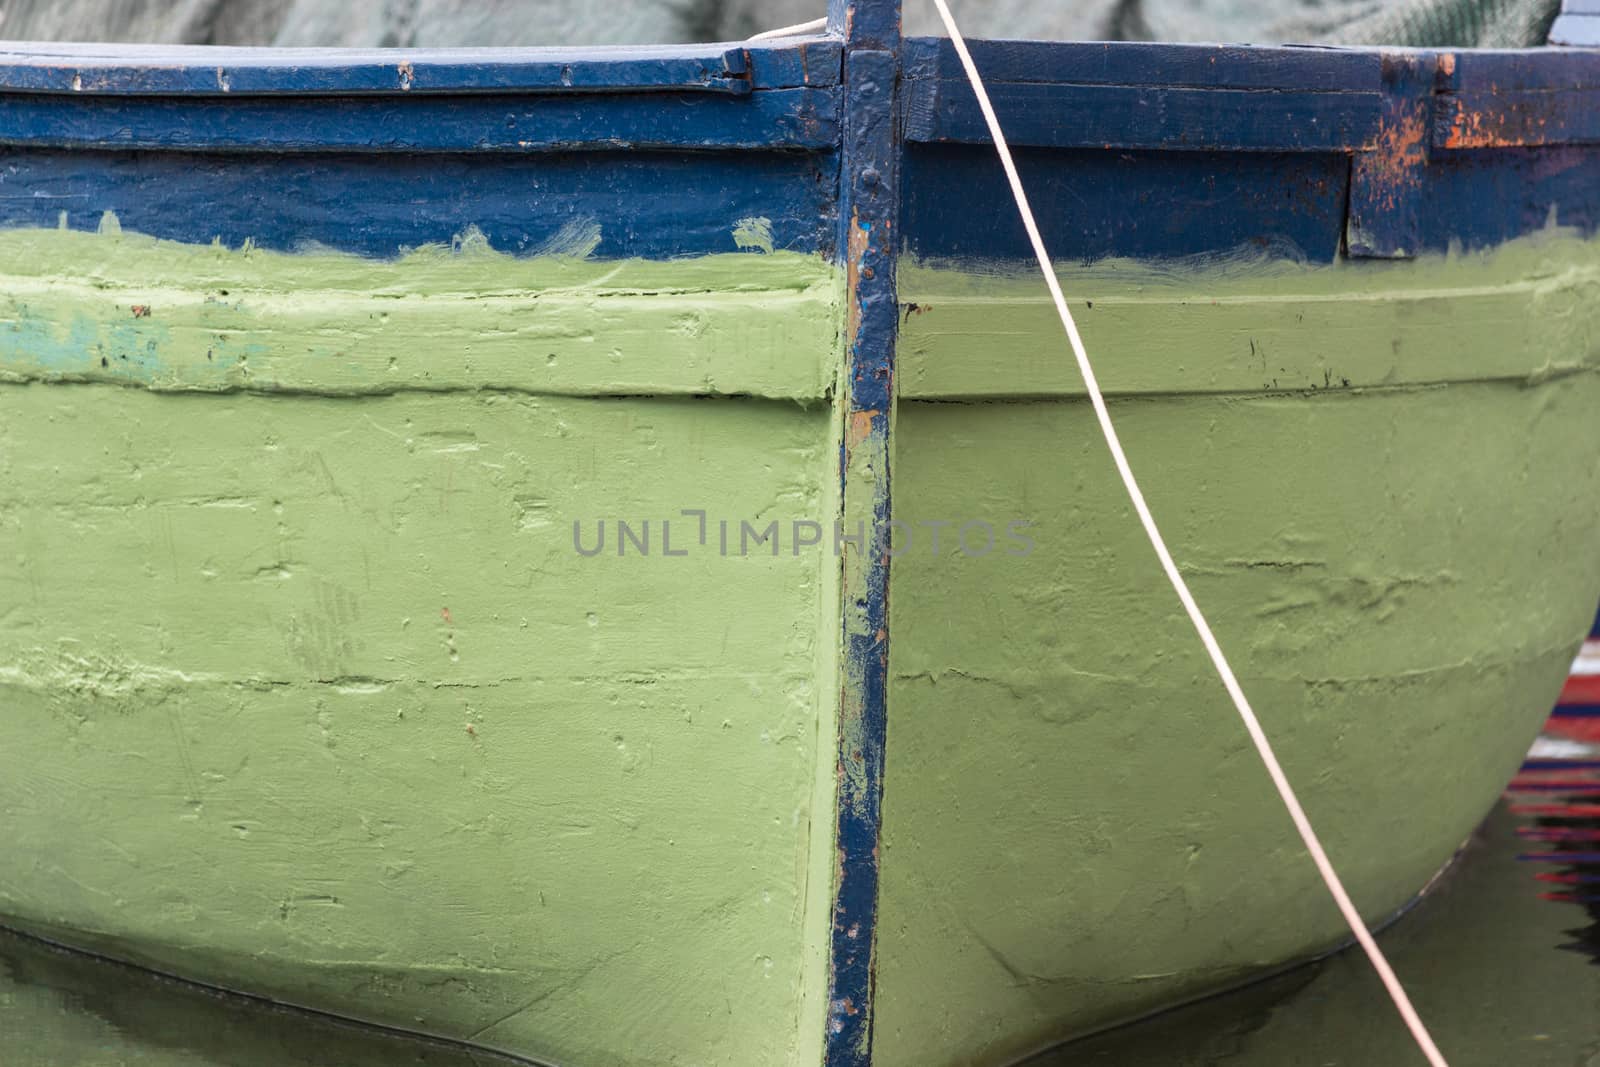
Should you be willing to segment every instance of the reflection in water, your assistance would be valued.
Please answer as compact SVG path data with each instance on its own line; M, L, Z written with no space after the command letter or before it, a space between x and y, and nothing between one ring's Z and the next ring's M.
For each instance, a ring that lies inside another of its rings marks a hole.
M1523 855L1525 862L1556 865L1535 875L1546 887L1545 900L1581 906L1591 920L1587 926L1572 931L1573 940L1563 946L1600 963L1600 639L1600 618L1598 614L1594 631L1575 662L1545 731L1512 787L1534 795L1514 797L1513 812L1538 817L1536 826L1522 829L1523 837L1543 843L1534 847L1543 850Z
M1580 769L1586 773L1576 780L1564 774L1575 769L1570 765L1549 768L1550 774L1536 773L1546 768L1528 767L1515 785L1538 784L1555 779L1554 786L1576 785L1579 789L1553 802L1546 799L1512 805L1513 813L1536 817L1535 825L1518 828L1528 850L1519 857L1522 861L1551 867L1534 875L1546 890L1539 895L1546 901L1581 906L1589 920L1587 925L1568 931L1573 939L1559 946L1587 957L1591 963L1600 967L1600 805L1593 802L1600 799L1600 763L1592 762Z

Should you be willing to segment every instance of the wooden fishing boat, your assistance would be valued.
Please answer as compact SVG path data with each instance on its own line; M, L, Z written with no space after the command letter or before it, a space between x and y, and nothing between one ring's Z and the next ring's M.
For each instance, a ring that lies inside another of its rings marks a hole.
M992 1064L1329 949L1342 929L1122 498L970 92L947 41L900 38L895 3L860 0L817 36L691 48L366 53L11 45L0 66L0 922L219 987L561 1064ZM1413 899L1493 803L1552 704L1599 594L1600 54L977 42L974 47L1150 502L1361 908L1376 923Z

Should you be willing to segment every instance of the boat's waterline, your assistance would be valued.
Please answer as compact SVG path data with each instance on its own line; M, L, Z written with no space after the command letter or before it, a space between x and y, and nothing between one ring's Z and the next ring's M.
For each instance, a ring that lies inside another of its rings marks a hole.
M6 920L218 983L567 1062L816 1063L820 1053L832 878L838 562L830 544L794 547L795 520L830 524L838 506L841 273L817 256L754 253L661 262L516 259L473 246L383 264L330 252L229 251L117 233L0 232L0 530L13 549L0 569L0 774ZM1592 613L1600 561L1538 549L1591 536L1600 524L1594 438L1600 246L1551 231L1481 254L1313 268L1270 260L1096 266L1067 274L1132 458L1184 566L1362 907L1379 916L1415 893L1486 809L1532 737ZM905 264L893 504L915 539L896 557L875 1050L880 1063L996 1062L1027 1047L1317 949L1339 928L1128 515L1042 296L1018 271ZM697 540L688 508L735 523L732 552ZM780 525L781 551L737 551L744 522ZM652 525L651 551L617 555L616 518ZM995 528L994 551L962 555L960 525ZM601 518L611 537L598 557L574 551L574 521L589 548ZM1004 539L1010 522L1027 522L1028 553ZM928 523L952 522L932 552Z

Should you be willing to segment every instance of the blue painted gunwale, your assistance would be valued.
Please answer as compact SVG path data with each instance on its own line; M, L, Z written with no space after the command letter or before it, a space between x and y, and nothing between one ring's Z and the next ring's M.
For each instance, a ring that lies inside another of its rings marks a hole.
M1441 149L1600 144L1600 64L1595 51L1522 50L1453 53L1439 74L1431 146Z
M601 49L549 48L362 49L273 49L201 46L25 43L0 44L0 91L100 95L351 95L400 91L418 95L438 93L710 91L742 96L759 89L837 86L840 75L840 43L824 35L770 43L633 46Z
M743 217L769 220L774 248L832 256L836 235L841 43L815 35L777 42L635 49L517 49L371 52L61 45L8 46L0 56L0 226L58 226L92 228L111 210L125 228L165 239L292 250L309 244L386 259L423 244L449 244L473 227L498 249L516 254L538 253L568 225L599 224L599 258L669 258L739 250L731 231ZM736 93L683 82L728 59L742 56L750 89Z
M196 96L192 97L107 95L88 97L34 93L5 96L0 145L100 149L203 150L238 152L508 153L650 149L833 149L839 139L840 92L836 87L759 90L743 96L705 92L651 90L594 94L558 93L424 94L399 100L387 95Z
M1330 49L1148 44L975 41L969 45L1009 140L1014 146L1286 151L1330 151L1360 146L1372 135L1382 106L1375 52ZM943 38L914 38L906 41L905 137L910 142L989 144L987 129L952 48Z
M1035 196L1059 206L1040 212L1046 239L1062 259L1089 261L1107 257L1171 258L1231 253L1252 245L1316 263L1351 257L1403 258L1452 247L1486 248L1556 222L1593 234L1600 216L1600 51L1280 48L1085 43L973 42L973 52ZM1030 254L980 115L947 41L914 38L905 44L905 250L926 260L1027 260Z
M1508 50L1361 49L1108 43L979 41L970 45L1010 142L1024 146L1287 152L1361 151L1374 149L1385 128L1385 100L1395 94L1394 67L1412 64L1430 76L1415 92L1430 99L1437 148L1455 147L1445 134L1453 117L1474 114L1482 126L1507 126L1508 134L1491 146L1585 144L1600 140L1600 51ZM906 41L905 137L907 141L988 144L988 133L951 48L940 38L916 38Z
M157 237L243 239L286 249L308 241L376 256L451 238L464 223L504 232L490 241L513 250L534 250L549 232L463 217L425 198L392 242L358 219L280 217L264 178L290 156L330 155L323 180L368 204L392 204L402 193L350 154L393 159L413 152L482 161L485 215L526 211L511 183L494 189L495 156L553 161L550 190L577 217L624 213L596 254L666 257L728 250L718 203L772 219L782 247L836 255L838 147L844 142L843 38L814 37L757 43L664 48L366 52L18 45L0 53L0 151L16 180L73 172L71 201L94 215L100 181L110 208L128 211L129 168L110 159L117 152L152 160L189 152L201 171L249 191L254 203L220 201L225 224L209 235L180 211L145 212ZM1592 233L1600 210L1588 190L1600 175L1588 150L1600 134L1600 52L1551 49L1499 52L1016 42L973 42L1031 181L1061 205L1043 220L1063 258L1168 257L1225 252L1249 240L1318 262L1349 255L1404 256L1451 246L1485 247L1557 220ZM908 39L900 62L907 250L926 258L1027 258L978 117L947 42ZM1402 116L1419 114L1433 126L1427 143L1398 161L1384 156L1384 134ZM684 84L733 55L748 56L749 93ZM0 225L51 224L40 203L0 205ZM564 185L565 158L584 151L599 159L580 188ZM1489 146L1454 143L1449 133L1462 113L1473 115ZM629 159L675 151L684 161L645 176ZM702 187L691 159L706 159L712 186ZM643 191L653 202L631 212L620 204ZM734 176L747 162L751 173L743 191Z
M14 46L0 52L0 99L5 102L0 144L55 147L248 151L507 152L682 148L694 150L781 148L831 150L839 144L840 47L828 38L800 38L780 43L627 49L485 49L373 52L176 47L154 48L53 45Z

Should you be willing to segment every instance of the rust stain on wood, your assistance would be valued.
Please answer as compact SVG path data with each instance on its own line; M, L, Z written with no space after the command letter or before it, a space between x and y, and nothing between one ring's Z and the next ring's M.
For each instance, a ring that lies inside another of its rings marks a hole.
M1387 210L1395 209L1420 180L1418 169L1425 161L1425 146L1428 134L1427 125L1420 114L1408 113L1391 122L1385 122L1379 129L1374 149L1367 158L1363 176L1369 184L1368 201Z
M1540 98L1549 94L1527 94L1532 100L1506 100L1503 105L1492 110L1470 107L1457 99L1447 99L1445 105L1449 110L1443 129L1441 147L1455 149L1539 146L1550 142L1547 132L1549 117L1545 112L1548 102Z
M846 264L848 302L846 330L847 345L853 350L859 333L861 320L859 290L862 262L870 246L870 229L860 224L858 214L853 210L847 235Z
M847 450L852 450L871 435L873 420L879 413L875 410L860 410L851 413L849 430L846 443Z

